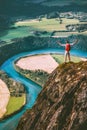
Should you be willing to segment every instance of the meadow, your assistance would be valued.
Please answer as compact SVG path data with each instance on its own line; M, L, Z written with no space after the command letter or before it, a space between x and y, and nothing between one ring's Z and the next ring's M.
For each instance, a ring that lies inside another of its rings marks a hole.
M12 97L11 95L9 102L7 106L7 111L4 116L8 116L19 110L21 109L19 108L22 108L25 103L25 95L20 96L22 97Z
M10 27L5 35L2 35L0 39L7 42L8 44L12 42L13 39L26 37L29 36L36 36L35 32L39 32L39 37L50 37L53 32L55 31L56 33L55 32L54 36L60 36L58 37L64 36L68 36L74 34L78 35L80 34L87 35L87 32L80 32L82 33L74 32L66 32L66 25L71 24L79 24L80 22L76 19L70 19L62 18L62 23L61 25L58 18L56 19L57 18L50 19L42 18L40 22L39 19L35 19L19 21L15 22L15 24ZM37 72L30 71L26 71L25 73L22 69L22 74L24 75L28 78L34 81L42 86L44 86L44 85L47 80L49 76L47 73L41 72L35 71ZM24 100L24 96L20 97L11 97L9 103L7 107L7 112L5 116L9 115L18 110L23 106ZM60 64L64 62L64 57L65 56L61 55L52 54L51 56ZM72 56L71 58L73 62L79 62L81 59L78 57L76 57ZM46 33L43 33L44 32Z
M49 19L43 18L42 18L40 22L39 19L31 20L28 21L28 20L16 22L14 26L16 27L21 26L28 26L33 27L31 28L39 31L47 31L51 32L55 30L56 31L61 31L66 30L66 27L64 27L68 24L77 24L80 22L76 19L70 19L62 18L62 24L60 24L60 22L58 18Z
M57 62L60 64L62 64L64 61L64 55L52 54L51 55L56 61ZM81 61L81 58L76 56L71 56L71 61L76 63Z
M58 18L49 19L43 18L42 18L40 22L38 18L37 19L33 19L20 21L15 22L15 23L16 24L12 25L11 26L8 30L6 34L1 36L1 40L4 41L6 41L8 44L13 41L10 40L17 38L21 38L29 36L36 36L45 37L49 37L51 36L53 32L55 32L54 35L55 36L61 37L73 35L75 34L76 35L87 35L87 31L83 32L80 32L80 33L76 31L77 32L67 32L66 27L66 25L73 24L84 24L84 22L80 23L78 19L70 19L62 18L62 24L60 24L60 22Z

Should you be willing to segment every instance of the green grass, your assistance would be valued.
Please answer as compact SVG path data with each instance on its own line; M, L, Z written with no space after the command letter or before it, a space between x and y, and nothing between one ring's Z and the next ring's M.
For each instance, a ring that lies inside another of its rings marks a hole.
M31 26L33 29L41 31L52 31L58 29L58 30L61 29L59 25L58 27L59 24L58 21L57 21L54 19L47 19L43 18L41 22L40 20L40 22L36 20L35 21L29 20L31 21L25 21L21 22L23 21L15 23L16 28L18 26Z
M55 19L56 18L51 19L41 18L43 19L39 22L40 21L36 19L34 20L28 20L17 22L16 22L14 26L16 27L20 26L23 27L21 26L25 26L29 27L30 25L32 32L33 30L36 31L34 30L39 31L46 31L52 33L50 32L57 31L66 31L66 25L71 24L82 24L82 23L78 21L80 20L74 19L70 19L62 18L62 24L59 23L61 22ZM74 32L57 32L53 35L58 36L68 36L74 34L83 34L83 35L87 34L87 32L80 32L82 33Z
M62 21L63 19L63 24L59 24L61 23L55 19L49 19L43 18L40 22L37 20L29 20L31 21L27 20L18 22L16 22L14 26L16 27L19 26L30 26L34 29L40 30L41 32L41 30L46 31L52 31L56 30L57 31L62 30L66 30L65 26L68 24L76 24L80 22L76 19L69 19L63 18Z
M2 35L0 39L9 43L11 42L11 39L20 38L29 36L33 36L35 34L32 32L39 31L47 31L47 33L45 34L41 33L40 36L45 37L46 37L50 36L53 31L64 31L64 30L66 31L66 25L71 24L80 24L80 22L76 19L70 19L62 18L62 24L60 24L60 22L54 18L55 19L50 19L42 18L41 22L40 20L40 23L38 19L28 20L20 21L15 23L12 27L15 27L15 29L10 29L6 32L7 33ZM57 32L53 35L58 36L68 36L74 34L80 34L87 35L87 32L80 32L82 33L75 32Z
M11 114L20 109L24 104L25 99L25 95L24 95L20 97L10 97L9 103L8 103L7 107L7 111L5 115L6 116Z
M48 73L43 71L44 70L34 70L36 71L30 70L26 70L22 69L19 67L15 65L16 71L17 71L25 77L29 79L30 79L35 82L41 86L45 86L44 85L47 80L49 76L49 74Z
M53 35L56 36L62 37L66 36L75 35L73 34L77 35L81 34L83 35L87 35L87 31L78 33L79 32L64 32L62 31L66 31L66 25L71 24L83 24L81 23L76 19L70 19L62 18L62 24L60 24L60 22L54 18L55 19L50 19L42 18L42 21L41 19L40 23L38 19L28 20L21 21L17 22L13 25L10 27L15 27L15 29L10 29L5 33L7 34L3 34L0 38L2 41L6 41L9 45L10 44L12 39L19 38L21 38L29 36L33 36L35 35L34 32L37 31L41 32L46 31L48 33L42 34L44 33L40 33L40 35L38 36L43 37L49 37L53 31L60 31L62 32L57 32Z
M60 64L64 62L64 55L52 54L51 55L56 61L57 62ZM71 56L71 61L76 63L80 61L81 61L80 57L75 56Z
M15 29L11 29L7 31L9 32L5 35L1 37L1 41L2 40L9 42L10 42L11 39L18 38L25 37L30 35L30 32L31 28L29 27L19 27Z

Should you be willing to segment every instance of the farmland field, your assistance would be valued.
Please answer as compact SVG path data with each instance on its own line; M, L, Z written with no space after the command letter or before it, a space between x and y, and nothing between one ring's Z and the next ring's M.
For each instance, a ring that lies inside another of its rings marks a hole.
M14 24L11 28L11 29L8 30L7 34L1 37L1 40L3 40L7 42L8 42L12 41L10 40L16 38L20 38L28 36L34 35L33 32L38 31L47 31L47 33L43 35L42 33L41 36L50 36L53 31L61 31L61 32L56 33L55 35L61 36L74 34L80 34L77 32L62 32L62 31L66 31L66 25L71 24L79 24L80 22L76 19L70 19L62 18L62 24L59 23L58 19L50 19L42 18L42 20L40 21L37 19L29 20L19 21ZM87 34L86 30L85 32L83 32L81 33L85 35L86 34Z

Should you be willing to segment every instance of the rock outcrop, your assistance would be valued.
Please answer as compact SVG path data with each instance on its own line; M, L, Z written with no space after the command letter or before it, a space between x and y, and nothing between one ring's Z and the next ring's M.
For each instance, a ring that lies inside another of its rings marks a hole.
M69 62L71 63L66 63L59 65L59 66L50 76L48 81L42 91L39 95L37 100L34 106L31 110L27 110L26 112L21 119L18 126L17 130L87 130L87 62L83 62L75 63Z

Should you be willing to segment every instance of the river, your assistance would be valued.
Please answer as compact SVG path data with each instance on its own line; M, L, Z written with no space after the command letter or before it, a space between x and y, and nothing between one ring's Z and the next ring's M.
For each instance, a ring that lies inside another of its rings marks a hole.
M32 81L27 79L21 75L17 72L16 71L14 68L14 62L18 59L24 56L29 56L39 54L60 53L61 55L64 51L65 50L53 49L46 49L44 50L39 50L30 52L26 52L19 54L18 54L14 56L9 59L4 63L3 64L0 69L3 70L10 76L15 80L19 82L20 82L25 85L26 92L26 96L27 100L26 104L21 111L14 115L2 121L0 121L0 130L15 130L21 117L25 111L33 106L36 100L38 95L42 89L41 86L38 85ZM74 50L73 51L72 49L71 54L74 55L82 57L87 57L87 52L78 51L78 52Z

